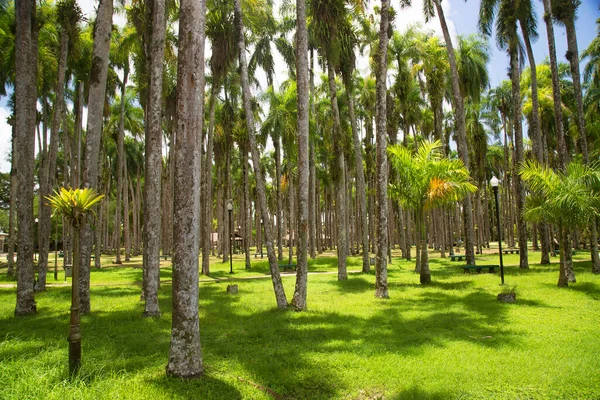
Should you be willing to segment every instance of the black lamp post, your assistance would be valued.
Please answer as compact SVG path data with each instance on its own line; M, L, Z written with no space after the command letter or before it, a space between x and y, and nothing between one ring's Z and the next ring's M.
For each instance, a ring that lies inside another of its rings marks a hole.
M499 207L498 194L498 190L499 180L494 176L490 179L490 184L494 193L496 208L496 214L498 234L499 253L500 265L501 280L501 284L504 285L504 274L503 265L502 242Z
M38 239L38 225L39 219L37 218L35 218L35 229L34 248L34 261L37 261L37 258L36 247L39 246ZM37 242L37 246L35 245Z
M230 269L230 274L233 274L232 263L232 227L232 215L233 205L231 200L229 200L227 204L227 208L228 212L230 234L229 237L229 249Z

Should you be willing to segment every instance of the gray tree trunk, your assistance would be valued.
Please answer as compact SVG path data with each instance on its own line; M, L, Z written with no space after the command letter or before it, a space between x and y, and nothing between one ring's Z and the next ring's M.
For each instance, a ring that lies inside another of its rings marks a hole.
M348 245L346 225L347 212L346 201L346 191L344 179L344 171L345 165L344 152L342 147L343 137L338 106L335 79L335 74L332 63L328 55L327 62L329 93L332 111L333 123L333 136L334 150L336 161L336 169L333 174L336 195L335 196L336 222L338 269L338 280L347 280L347 270L346 259L348 251Z
M7 257L8 264L7 273L9 277L15 276L15 261L14 256L16 243L17 227L17 223L16 219L17 215L17 198L16 198L18 190L17 186L17 165L16 160L17 156L16 151L16 130L13 124L12 130L11 151L10 191L9 210L8 252Z
M51 195L55 184L56 168L56 162L59 140L59 133L63 110L64 100L65 74L66 73L68 49L68 36L63 30L60 35L60 41L58 73L51 127L50 146L47 155L47 160L46 167L42 173L42 180L40 183L40 192L42 197ZM51 208L43 198L40 201L40 213L39 228L40 236L39 247L38 278L35 287L35 291L41 291L46 289L46 280L48 265L48 261L51 232Z
M316 212L317 208L316 204L318 200L318 195L316 191L316 166L314 144L310 139L310 134L309 137L309 201L308 206L309 220L309 246L310 256L312 259L316 258L317 240L316 238L317 232L316 226L317 216ZM309 67L310 107L310 114L314 116L316 115L315 102L314 73L313 65L314 61L314 50L311 50L310 56L311 55Z
M579 133L580 144L584 163L589 164L589 156L586 127L582 94L579 60L580 60L578 49L577 38L574 19L569 19L565 24L567 36L568 50L566 56L570 63L570 67L572 76L577 109L577 125ZM598 232L596 218L590 222L591 240L591 252L592 270L598 274L600 271L600 259L598 247Z
M456 61L456 57L440 0L434 0L438 17L439 18L445 41L449 59L452 89L452 102L455 115L456 135L457 147L459 155L465 166L469 168L469 161L465 123L464 101L460 93L458 69ZM467 264L475 265L473 212L472 199L471 195L466 195L463 204L463 217L465 240L465 254Z
M376 195L377 225L376 231L377 239L376 270L375 296L379 298L388 298L387 266L388 228L388 206L387 195L388 175L387 142L386 82L387 72L387 47L389 39L389 0L382 0L380 14L381 16L376 71L376 148L377 160L376 164L377 172Z
M355 164L356 172L356 189L359 211L360 224L363 228L361 231L362 253L362 272L367 273L370 271L369 256L369 242L368 237L367 207L366 193L365 176L362 154L362 146L358 136L357 122L356 120L353 93L351 81L352 77L344 77L348 101L348 106L353 138Z
M281 193L281 146L279 134L278 132L274 139L275 156L276 176L276 226L277 238L278 256L278 260L283 260L283 247L282 240L283 232L282 234L284 220L283 215L283 211Z
M517 50L517 34L515 25L513 34L515 39L509 39L510 74L512 85L513 114L515 145L515 165L519 166L523 163L524 157L522 127L522 112L520 92L520 81L519 64ZM523 216L525 204L525 188L522 180L519 174L513 174L515 185L516 209L516 218L519 238L520 260L520 269L529 269L528 260L528 242L527 225Z
M28 315L36 312L36 305L34 297L33 238L33 209L34 161L34 138L36 122L37 78L37 38L35 0L24 0L15 4L16 26L15 61L16 65L15 88L15 152L17 167L17 198L16 202L18 225L17 260L17 290L15 315Z
M200 342L198 307L199 241L200 158L201 138L204 116L204 50L206 14L205 1L182 0L180 8L180 44L178 56L177 103L177 113L178 127L174 144L174 208L173 231L174 243L173 266L173 306L171 340L168 364L166 368L167 375L188 378L198 377L203 374L203 363Z
M297 255L296 282L292 305L297 310L304 310L308 307L306 303L307 293L308 251L309 225L309 167L309 79L308 56L308 36L306 24L306 0L296 0L296 22L297 20L296 41L297 112L298 158L298 246Z
M117 141L117 185L116 202L115 217L114 234L116 241L116 255L115 264L122 264L121 255L121 234L122 202L124 187L124 162L125 158L124 151L124 137L125 103L126 87L128 76L128 68L125 68L121 91L119 125L119 129Z
M543 0L544 12L544 19L546 26L549 50L550 65L552 74L552 83L554 106L555 127L559 159L559 167L563 170L568 162L568 156L566 146L562 113L560 86L558 71L558 64L556 56L555 39L553 25L551 0Z
M162 159L162 84L166 26L165 9L165 0L153 0L151 47L150 55L148 97L146 111L145 168L143 241L143 268L145 309L142 316L149 317L156 317L160 316L158 296L160 268L161 224L161 189L163 164Z
M531 131L532 148L537 161L542 165L544 162L541 125L539 113L538 88L536 64L528 31L524 25L523 21L519 21L525 44L530 66L531 74L532 106ZM550 247L547 224L543 223L539 225L541 248L541 264L549 264L550 260L549 255Z
M103 114L104 109L112 23L113 5L113 0L100 0L94 30L94 43L92 57L92 65L90 75L90 80L88 104L87 132L82 175L82 187L98 189L98 162L102 132ZM80 313L85 314L90 312L90 259L93 235L89 221L81 228L80 253L80 264L79 287Z
M207 134L207 141L205 163L203 174L204 193L205 197L204 212L204 245L202 248L202 274L208 276L210 273L210 252L212 248L212 175L213 151L213 141L215 110L215 100L220 86L215 78L213 80L209 102L209 124Z
M241 4L240 0L234 0L235 12L235 20L237 36L237 43L241 72L240 76L242 87L243 102L248 135L256 182L256 187L260 205L262 218L264 223L264 231L271 276L278 308L287 308L287 301L279 270L277 259L273 245L273 240L270 215L267 202L265 183L260 166L260 156L256 139L255 130L254 119L251 106L251 95L248 74L248 67L247 63L245 42L243 32L243 26Z
M128 159L124 158L124 164L123 187L123 223L125 254L125 262L130 261L131 251L131 234L130 230L129 207L129 181L127 160ZM99 247L97 242L97 247Z

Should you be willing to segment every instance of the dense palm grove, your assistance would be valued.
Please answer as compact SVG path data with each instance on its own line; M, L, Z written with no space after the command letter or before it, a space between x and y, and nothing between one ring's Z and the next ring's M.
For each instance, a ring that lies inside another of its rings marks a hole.
M388 0L375 3L374 12L356 0L284 0L276 15L271 0L135 1L125 6L101 0L92 21L85 18L75 0L45 1L1 2L1 95L11 95L13 137L8 254L9 270L17 278L17 316L36 312L34 292L46 289L49 248L60 242L68 265L74 253L79 255L79 309L90 312L90 268L100 268L100 253L113 253L117 263L143 253L143 294L146 317L158 317L159 256L173 254L173 325L167 374L192 377L203 373L198 324L198 274L210 275L210 256L228 260L229 237L240 237L248 268L253 247L267 252L277 308L307 309L307 259L327 249L337 249L339 280L347 279L346 256L362 253L362 272L369 272L374 260L376 297L388 298L387 264L395 247L407 259L415 258L423 285L431 281L427 250L433 248L444 257L462 246L468 264L475 264L475 255L498 239L494 229L495 206L488 180L499 177L504 241L520 250L520 268L529 268L533 262L549 263L556 243L560 249L559 287L575 280L570 249L590 248L594 272L600 273L597 222L600 181L598 134L600 130L600 35L579 55L575 26L578 0L544 0L544 18L535 15L532 1L483 0L480 5L479 35L450 37L440 0L424 0L425 20L437 17L442 25L443 39L417 25L398 31L405 1L393 8ZM93 188L106 197L80 231L80 248L73 249L73 227L53 215L45 199L59 187ZM511 78L492 88L487 68L492 44L506 51ZM278 262L297 256L296 285L292 297L284 292ZM544 24L549 38L549 60L534 60L532 46ZM568 43L567 60L557 59L553 24L565 25ZM370 74L357 70L358 57L369 59ZM127 18L124 27L112 25L116 13ZM233 204L233 223L228 222L228 202ZM34 272L33 253L39 250L39 262ZM87 126L81 125L87 107Z

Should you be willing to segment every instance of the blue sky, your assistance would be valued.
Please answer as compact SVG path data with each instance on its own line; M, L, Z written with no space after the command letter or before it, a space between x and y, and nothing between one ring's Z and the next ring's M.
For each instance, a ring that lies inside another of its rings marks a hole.
M443 5L449 28L454 38L457 34L466 35L477 32L477 25L479 2L471 0L467 1L459 0L443 0ZM587 47L596 34L596 19L600 16L597 0L582 0L576 24L579 48L580 52ZM441 36L441 31L439 22L436 18L425 25L422 15L422 0L412 0L413 6L400 11L397 0L392 0L392 5L398 10L395 24L397 29L402 31L408 26L417 22L434 31ZM0 172L7 172L11 169L7 159L10 148L11 131L6 122L9 112L5 105L7 97L0 99ZM507 78L508 59L505 52L498 50L492 38L491 47L492 55L489 67L491 86L496 87L498 83ZM548 56L548 49L545 25L542 20L543 8L541 0L534 0L537 9L539 20L539 39L534 45L534 51L537 63L541 62ZM558 60L566 63L565 54L567 45L565 31L562 27L555 25L555 37ZM96 2L91 0L79 0L80 4L86 14L91 15ZM275 83L280 83L287 77L278 77ZM371 6L379 4L378 0L370 0ZM209 49L207 49L207 58L209 55ZM122 17L117 22L121 22Z

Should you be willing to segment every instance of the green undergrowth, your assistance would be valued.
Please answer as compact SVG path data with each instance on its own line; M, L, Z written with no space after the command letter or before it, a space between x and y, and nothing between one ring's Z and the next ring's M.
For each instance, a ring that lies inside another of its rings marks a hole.
M182 380L164 376L169 351L171 308L170 263L163 262L160 302L161 319L144 319L140 291L141 268L109 266L92 272L92 313L82 318L83 365L78 378L68 379L67 345L70 287L52 287L36 296L38 311L34 316L14 318L15 289L0 288L0 398L5 399L322 399L447 399L460 398L515 399L600 398L600 342L598 338L600 315L600 276L591 274L590 262L575 261L578 282L563 289L557 288L558 264L544 266L534 264L540 253L530 253L531 270L518 270L518 256L506 256L506 286L516 287L517 301L514 305L497 302L496 295L503 291L498 274L463 274L460 263L435 258L431 260L432 284L422 287L413 263L394 257L389 269L389 300L374 299L374 274L350 273L347 281L337 281L337 274L311 274L308 281L308 312L277 311L270 279L237 279L268 274L268 260L252 259L252 269L245 271L242 255L235 257L233 276L229 275L229 264L213 260L210 277L201 276L199 309L205 376L196 380ZM328 255L312 260L309 269L314 272L336 272L336 259ZM294 274L284 274L283 280L288 300L294 292ZM225 293L230 277L240 286L237 296ZM360 271L360 258L349 258L349 271ZM478 256L482 263L498 263L494 255ZM0 273L6 281L4 268Z

